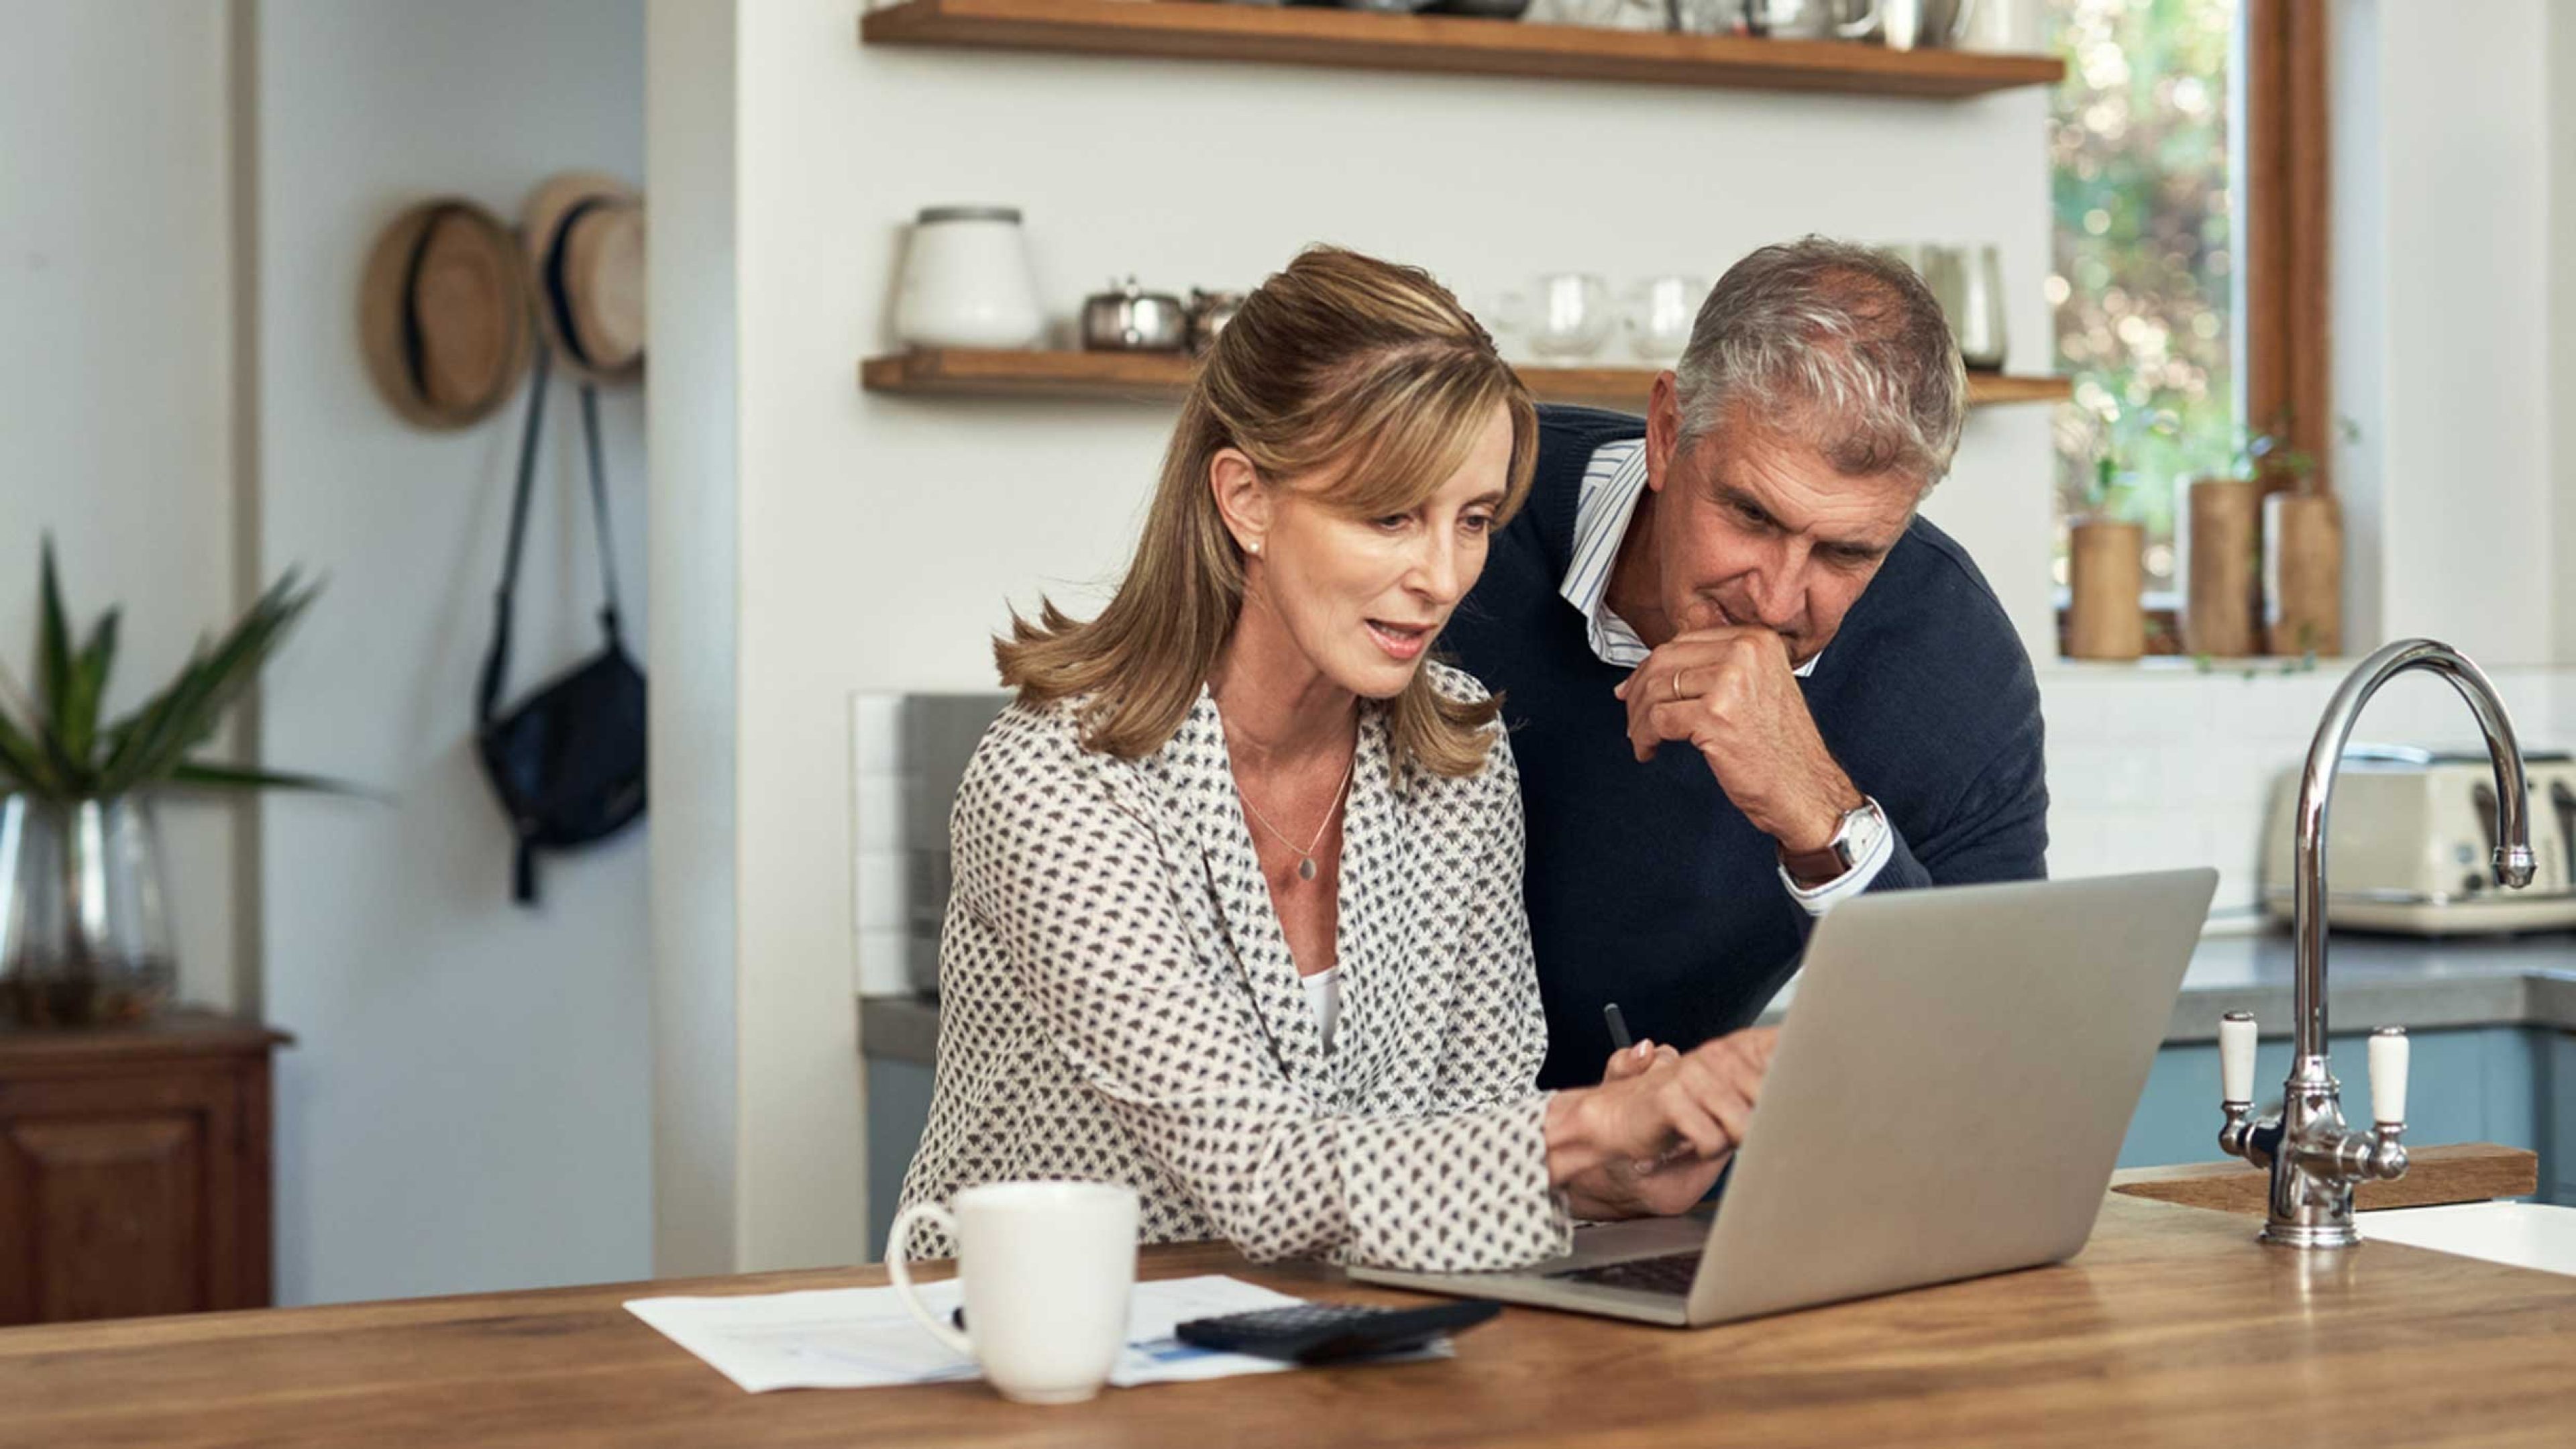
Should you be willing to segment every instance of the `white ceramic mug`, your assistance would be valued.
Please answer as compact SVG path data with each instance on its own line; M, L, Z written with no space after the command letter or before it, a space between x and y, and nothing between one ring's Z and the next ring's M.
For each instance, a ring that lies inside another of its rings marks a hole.
M900 1213L890 1229L887 1268L904 1304L931 1334L977 1361L996 1390L1014 1401L1048 1404L1087 1401L1105 1383L1126 1341L1136 1256L1140 1204L1134 1189L1122 1185L1069 1182L1004 1182L963 1189L954 1196L953 1209L920 1202ZM908 1239L922 1221L941 1225L956 1246L966 1328L962 1333L921 1306L908 1273Z

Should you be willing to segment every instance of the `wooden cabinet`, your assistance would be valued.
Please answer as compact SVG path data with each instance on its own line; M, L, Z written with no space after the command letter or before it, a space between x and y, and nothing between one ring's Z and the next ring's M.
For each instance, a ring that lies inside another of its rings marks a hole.
M44 1031L0 1029L0 1325L265 1306L271 1302L270 1051L290 1039L261 1027L205 1013L177 1012L151 1022L110 1028Z

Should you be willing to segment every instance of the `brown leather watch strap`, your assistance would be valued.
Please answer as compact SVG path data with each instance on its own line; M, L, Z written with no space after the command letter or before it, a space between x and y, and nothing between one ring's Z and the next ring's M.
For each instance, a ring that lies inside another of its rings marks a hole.
M1792 855L1784 850L1780 854L1781 864L1793 880L1805 887L1821 886L1845 874L1850 868L1839 853L1830 846L1821 849Z

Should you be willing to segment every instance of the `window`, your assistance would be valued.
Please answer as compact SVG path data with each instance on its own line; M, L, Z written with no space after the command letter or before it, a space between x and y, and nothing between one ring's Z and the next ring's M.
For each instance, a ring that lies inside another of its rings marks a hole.
M2187 481L2225 469L2239 438L2239 230L2231 143L2240 130L2231 98L2239 20L2237 0L2048 0L2052 44L2069 71L2053 98L2049 128L2054 224L2053 264L2045 286L2055 311L2057 367L2074 379L2074 397L2057 418L2058 585L2067 583L2064 525L2087 509L2098 460L2107 449L2123 470L2122 510L2146 526L2145 568L2151 600L2176 588L2175 521Z
M2069 67L2048 122L2056 237L2048 292L2056 313L2057 365L2076 385L2057 422L2057 584L2066 584L2065 523L2088 508L2096 461L2108 450L2122 472L2121 510L2145 525L2150 649L2180 647L2173 617L2179 560L2174 525L2189 479L2232 471L2249 432L2271 433L2291 452L2325 460L2333 415L2327 387L2327 0L2045 0L2049 43ZM2332 492L2322 469L2310 485ZM2264 473L2267 488L2290 480Z

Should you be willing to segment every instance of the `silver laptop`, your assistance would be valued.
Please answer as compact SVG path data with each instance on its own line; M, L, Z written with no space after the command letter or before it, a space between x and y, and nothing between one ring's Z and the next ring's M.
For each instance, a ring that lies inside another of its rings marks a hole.
M1688 1215L1580 1228L1570 1256L1510 1272L1450 1274L1351 1269L1358 1280L1676 1325L1699 1326L2059 1261L2087 1242L2216 885L2215 871L2193 869L2119 877L1885 893L1850 900L1816 925L1757 1108L1718 1205Z

